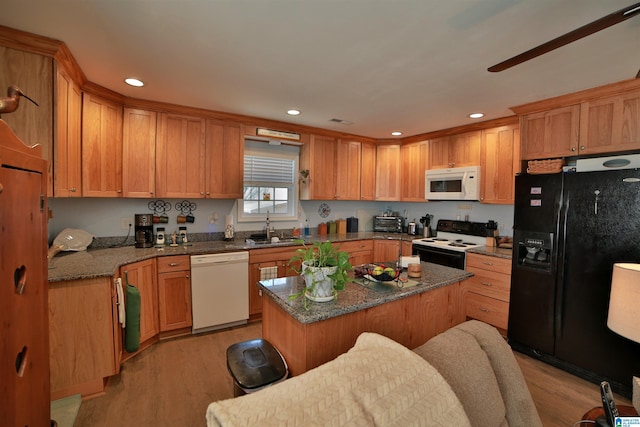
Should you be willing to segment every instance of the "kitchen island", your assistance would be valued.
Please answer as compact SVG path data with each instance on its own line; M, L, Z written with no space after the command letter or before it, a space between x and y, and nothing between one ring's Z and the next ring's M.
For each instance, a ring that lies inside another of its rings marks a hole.
M283 355L292 375L298 375L333 359L353 346L357 337L364 331L375 332L391 338L409 348L415 348L434 336L465 320L461 281L472 276L471 272L423 262L422 267L423 273L417 284L400 288L394 285L385 285L378 283L348 283L346 289L339 293L337 300L323 303L312 303L309 309L305 309L302 297L291 300L289 296L297 293L305 287L299 276L260 281L260 286L263 291L263 337L272 343Z

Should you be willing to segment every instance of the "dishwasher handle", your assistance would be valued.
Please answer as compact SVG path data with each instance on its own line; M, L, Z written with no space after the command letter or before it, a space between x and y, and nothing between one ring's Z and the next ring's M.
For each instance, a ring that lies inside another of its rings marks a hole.
M236 252L234 253L228 253L205 255L199 255L191 256L191 268L218 265L227 265L243 263L248 264L248 252Z
M247 263L247 261L243 260L223 260L219 261L211 260L206 260L208 261L204 261L190 264L192 268L195 268L216 265L229 265Z

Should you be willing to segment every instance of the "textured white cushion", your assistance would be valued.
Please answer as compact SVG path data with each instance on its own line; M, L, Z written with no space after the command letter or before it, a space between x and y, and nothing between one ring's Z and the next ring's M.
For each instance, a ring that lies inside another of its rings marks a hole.
M303 374L257 392L237 398L211 403L206 414L208 426L242 427L253 426L441 426L470 426L469 421L460 402L442 376L428 363L414 352L383 336L371 333L363 333L358 339L354 347L334 360Z

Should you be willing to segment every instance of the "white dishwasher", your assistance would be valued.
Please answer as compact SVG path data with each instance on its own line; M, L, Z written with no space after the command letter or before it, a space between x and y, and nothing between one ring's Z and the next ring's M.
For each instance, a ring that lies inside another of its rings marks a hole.
M246 323L249 316L248 269L249 253L245 251L203 255L191 256L192 316L193 320L192 333L204 332Z

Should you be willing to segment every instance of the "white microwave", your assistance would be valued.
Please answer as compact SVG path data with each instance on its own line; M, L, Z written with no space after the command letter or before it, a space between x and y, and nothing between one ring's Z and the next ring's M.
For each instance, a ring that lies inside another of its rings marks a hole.
M480 200L480 166L465 167L429 170L425 170L425 198L428 200Z

